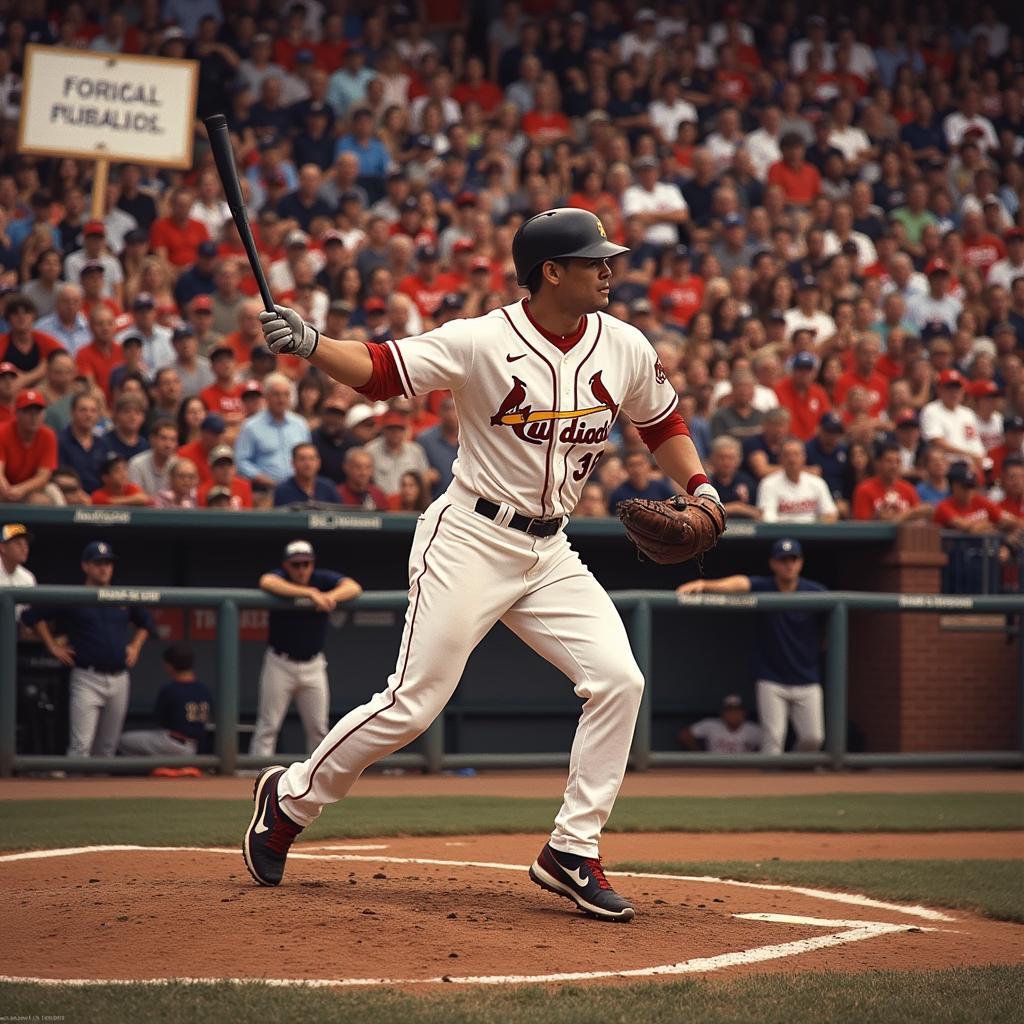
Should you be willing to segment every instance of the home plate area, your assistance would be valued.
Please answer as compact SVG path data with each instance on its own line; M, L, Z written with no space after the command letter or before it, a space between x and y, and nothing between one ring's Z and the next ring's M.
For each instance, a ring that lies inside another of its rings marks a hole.
M298 845L291 854L284 883L275 890L253 885L235 848L90 847L0 855L0 915L5 923L0 944L4 980L59 981L266 980L277 984L346 986L574 982L774 971L906 969L1021 962L1020 927L972 915L796 887L608 871L612 883L636 902L639 916L629 925L598 923L530 883L525 870L543 841L534 836L494 837L503 859L483 859L486 836L465 844L441 839L403 838ZM621 836L620 861L628 857L629 836Z

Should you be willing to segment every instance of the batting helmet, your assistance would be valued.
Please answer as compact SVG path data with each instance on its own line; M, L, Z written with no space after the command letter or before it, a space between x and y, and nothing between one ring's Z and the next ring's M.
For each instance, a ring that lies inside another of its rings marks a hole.
M512 251L518 282L523 287L533 270L547 260L570 258L609 258L628 251L626 247L618 245L608 240L603 224L597 216L583 209L571 208L558 208L549 210L528 219L518 229L512 243Z

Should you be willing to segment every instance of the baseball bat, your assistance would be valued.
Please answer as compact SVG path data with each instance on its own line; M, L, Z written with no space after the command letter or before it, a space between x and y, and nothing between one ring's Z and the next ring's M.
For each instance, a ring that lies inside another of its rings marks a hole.
M208 117L204 121L217 170L229 209L245 250L251 268L256 280L266 311L274 312L274 299L261 264L243 199L226 118L223 114L215 114Z

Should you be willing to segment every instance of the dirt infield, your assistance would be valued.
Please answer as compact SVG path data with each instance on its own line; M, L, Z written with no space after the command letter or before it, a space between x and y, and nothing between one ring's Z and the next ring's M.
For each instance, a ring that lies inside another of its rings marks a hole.
M734 975L754 971L912 969L1022 962L1022 928L957 911L941 911L789 887L637 875L619 878L616 885L635 899L640 914L631 926L593 922L530 883L524 869L538 850L537 836L476 836L468 837L379 839L296 846L282 887L266 890L253 885L234 849L41 851L0 857L0 915L5 923L0 951L5 977L85 979L231 978L327 981L347 985L492 981L587 980L689 973ZM663 833L606 837L606 859L670 860L710 853L738 857L742 844L772 843L772 836L683 836ZM892 854L898 836L841 837L868 855ZM810 841L804 857L822 856L821 841L840 844L840 836L789 836L786 856L797 855L799 840ZM937 847L944 838L970 845L972 857L991 839L964 834L928 837ZM745 857L761 855L748 845Z

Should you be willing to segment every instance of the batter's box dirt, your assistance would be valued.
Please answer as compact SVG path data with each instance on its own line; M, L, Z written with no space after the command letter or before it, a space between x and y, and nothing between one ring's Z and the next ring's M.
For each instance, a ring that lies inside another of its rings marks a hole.
M456 847L438 856L437 840L423 842L426 856L411 856L409 840L371 840L382 852L296 846L280 889L253 886L235 849L97 847L0 856L0 952L5 980L271 979L284 983L341 985L537 982L760 971L914 969L1021 962L1021 927L974 916L795 887L610 872L617 888L635 900L639 916L630 926L596 922L534 886L525 873L529 855L516 862L472 860ZM392 845L401 844L402 856L392 856Z

